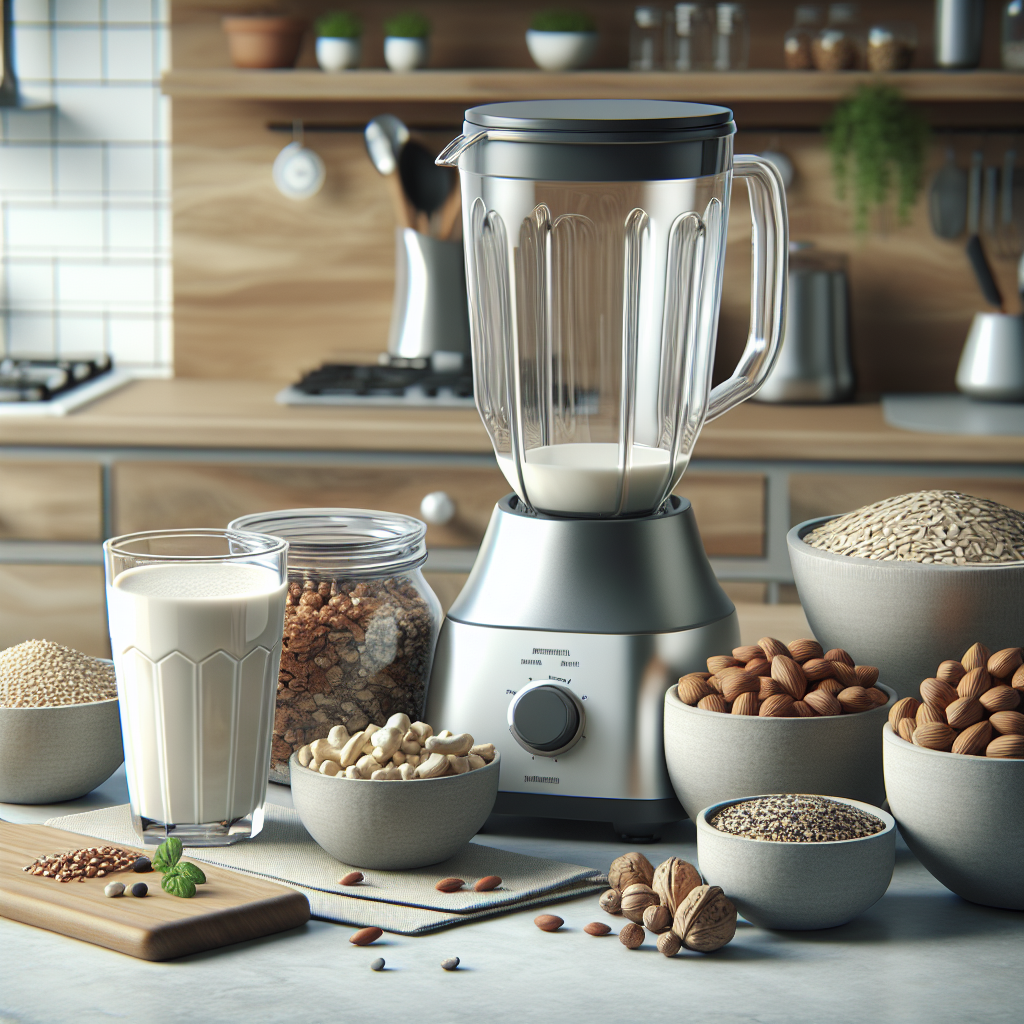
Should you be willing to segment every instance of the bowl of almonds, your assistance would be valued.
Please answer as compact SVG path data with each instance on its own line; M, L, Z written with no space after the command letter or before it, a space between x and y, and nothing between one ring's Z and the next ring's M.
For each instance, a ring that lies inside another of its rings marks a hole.
M886 788L893 814L908 846L937 880L961 897L977 904L1024 911L1024 665L1020 646L993 651L977 642L958 660L946 660L920 684L919 698L907 697L893 704L883 736L883 759Z
M896 694L878 681L878 669L856 663L844 649L824 650L814 639L798 639L786 644L768 636L759 641L707 659L708 671L686 674L665 695L664 738L667 766L675 793L691 819L704 808L724 800L769 792L822 794L881 804L885 798L881 759L881 730Z

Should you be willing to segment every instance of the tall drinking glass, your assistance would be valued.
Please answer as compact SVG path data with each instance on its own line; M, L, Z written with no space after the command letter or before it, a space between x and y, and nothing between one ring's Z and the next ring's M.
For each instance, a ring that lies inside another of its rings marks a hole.
M214 528L140 533L106 540L104 554L109 626L117 683L133 827L147 845L157 845L172 834L191 846L224 846L260 833L263 823L286 595L287 541L254 533Z

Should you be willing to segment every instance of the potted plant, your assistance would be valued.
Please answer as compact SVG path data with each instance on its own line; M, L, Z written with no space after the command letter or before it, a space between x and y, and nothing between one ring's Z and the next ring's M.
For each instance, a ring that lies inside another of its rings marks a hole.
M222 18L222 27L227 36L231 60L235 67L260 69L294 67L308 22L300 18L287 16L257 14L228 16Z
M909 212L922 186L928 135L928 124L901 96L897 90L883 85L860 86L854 95L837 106L825 128L826 139L831 152L838 198L845 198L847 187L851 185L856 230L861 233L867 231L869 215L872 211L885 205L895 184L898 216L901 223L909 222Z
M355 68L359 65L361 56L362 20L357 16L345 11L333 11L326 13L316 20L315 27L317 35L316 46L316 55L318 63L322 70L332 72Z
M392 71L401 72L409 71L425 66L429 55L429 35L431 26L429 20L421 14L414 12L408 12L387 19L384 24L384 56L386 64Z
M598 36L593 18L585 13L562 11L548 11L536 14L526 34L526 45L534 62L543 70L558 71L577 69L585 67L593 56Z

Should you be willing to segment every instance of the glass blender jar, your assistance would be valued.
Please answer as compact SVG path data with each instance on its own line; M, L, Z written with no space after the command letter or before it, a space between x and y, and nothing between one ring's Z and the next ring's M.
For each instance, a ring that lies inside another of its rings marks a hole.
M634 100L558 100L490 104L467 110L463 132L437 159L460 170L476 401L499 464L515 493L498 503L468 583L443 624L428 695L428 717L489 738L509 730L516 743L504 745L497 810L610 820L623 832L682 816L668 782L662 751L662 698L670 681L739 644L734 608L712 575L689 503L674 495L702 426L754 394L771 370L782 337L786 298L788 229L784 188L774 165L755 156L733 156L734 117L728 108L694 103ZM741 360L729 380L710 388L733 177L747 180L753 222L751 327ZM558 761L557 770L535 764L544 757Z

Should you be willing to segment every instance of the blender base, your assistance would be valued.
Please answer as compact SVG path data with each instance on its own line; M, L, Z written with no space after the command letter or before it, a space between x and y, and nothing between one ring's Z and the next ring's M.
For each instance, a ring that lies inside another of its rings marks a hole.
M650 800L611 799L555 796L507 792L499 792L492 813L519 816L558 818L576 821L608 822L619 837L625 841L642 843L658 841L660 829L688 816L675 797Z

